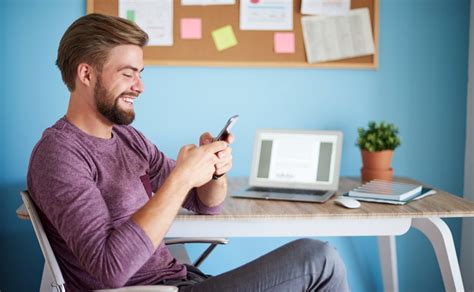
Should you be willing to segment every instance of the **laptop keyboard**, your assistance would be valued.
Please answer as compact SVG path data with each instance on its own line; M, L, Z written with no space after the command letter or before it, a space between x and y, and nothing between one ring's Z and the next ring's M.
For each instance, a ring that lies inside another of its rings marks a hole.
M262 187L251 187L246 190L248 191L269 192L278 193L282 193L301 194L322 195L326 194L328 192L326 191L318 190L298 189L288 189L282 188Z

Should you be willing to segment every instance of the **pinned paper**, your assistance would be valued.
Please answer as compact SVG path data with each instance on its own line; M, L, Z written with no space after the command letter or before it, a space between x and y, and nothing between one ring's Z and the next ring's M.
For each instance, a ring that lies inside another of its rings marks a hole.
M234 46L238 43L234 33L231 25L227 25L227 26L222 27L213 31L212 32L212 36L216 46L217 50L220 51L227 49Z
M118 0L118 13L119 17L125 18L133 21L148 34L149 38L148 46L173 46L173 0Z
M348 15L338 16L304 16L301 18L305 50L308 63L313 63L331 61L374 54L375 48L370 19L369 9L366 7L349 10Z
M184 39L201 39L202 37L202 23L201 18L185 18L181 19L181 38Z
M240 19L239 24L241 30L255 30L284 31L293 31L293 0L240 0Z
M346 15L350 11L351 7L351 0L301 0L301 13L303 14L318 15L322 16L329 15Z
M128 20L135 22L135 11L133 10L127 10L126 14L127 12L127 15L126 16Z
M233 5L235 4L235 0L181 0L181 5L185 6L198 5L202 6L211 5Z
M294 33L275 33L274 36L274 49L275 53L280 53L287 54L294 53L295 51L295 37Z

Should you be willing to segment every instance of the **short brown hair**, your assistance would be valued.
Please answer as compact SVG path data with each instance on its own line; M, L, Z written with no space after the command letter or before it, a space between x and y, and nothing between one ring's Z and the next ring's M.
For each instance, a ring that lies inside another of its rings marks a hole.
M148 41L148 34L134 23L125 19L117 17L98 14L89 14L78 19L66 30L59 44L58 53L56 64L60 69L63 81L71 92L75 89L75 82L77 71L77 66L83 62L87 63L100 72L108 57L110 50L119 45L125 45L130 44L144 47Z

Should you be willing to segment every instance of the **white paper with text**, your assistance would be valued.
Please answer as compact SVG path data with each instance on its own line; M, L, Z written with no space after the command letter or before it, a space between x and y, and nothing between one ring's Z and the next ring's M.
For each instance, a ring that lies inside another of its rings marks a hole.
M351 5L351 0L302 0L301 5L301 13L309 15L344 15L348 13L350 9Z
M240 30L293 30L293 0L262 0L258 1L244 0L240 0Z
M236 1L234 0L181 0L181 5L186 6L200 6L219 5L232 5L236 3Z
M139 26L149 35L149 41L148 45L153 46L173 46L173 0L119 0L119 16L123 18L127 18L134 21ZM132 13L134 20L129 18Z
M315 63L349 58L374 54L375 50L370 20L369 11L367 8L353 9L347 15L341 16L306 16L302 17L302 24L305 50L308 63Z

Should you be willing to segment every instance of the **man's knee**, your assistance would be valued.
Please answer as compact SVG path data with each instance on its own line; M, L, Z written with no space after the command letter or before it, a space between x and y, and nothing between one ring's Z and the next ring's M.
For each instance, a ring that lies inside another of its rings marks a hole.
M306 273L313 275L308 284L308 291L349 291L347 282L345 266L338 252L329 243L311 239L301 239L294 242L294 247L300 250Z
M321 270L321 268L332 274L337 277L345 277L346 272L345 270L345 266L339 254L335 248L328 243L319 240L304 238L306 239L299 239L294 242L296 248L302 251L304 260L311 266L316 270Z

